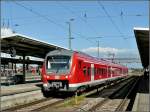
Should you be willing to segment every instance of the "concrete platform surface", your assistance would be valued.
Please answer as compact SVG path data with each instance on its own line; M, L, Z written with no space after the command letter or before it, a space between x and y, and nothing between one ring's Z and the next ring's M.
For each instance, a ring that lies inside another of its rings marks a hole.
M148 77L141 76L141 79L139 83L139 86L137 94L135 100L132 110L132 111L141 112L149 112L150 111L149 106L149 77L147 76Z
M23 84L13 85L5 86L1 86L1 96L5 96L15 94L26 92L36 90L40 90L41 88L42 82L37 82L39 83L31 83Z
M29 81L27 82L32 81L41 81L41 76L37 75L32 76L34 75L30 76L26 76L25 78L25 81ZM11 80L9 80L6 76L2 76L0 79L2 85L3 84L10 82L13 83L13 79Z

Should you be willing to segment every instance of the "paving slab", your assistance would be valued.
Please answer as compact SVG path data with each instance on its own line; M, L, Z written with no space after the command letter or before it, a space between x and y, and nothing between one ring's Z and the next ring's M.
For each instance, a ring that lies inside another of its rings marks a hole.
M132 111L145 112L149 112L150 111L149 106L149 77L142 76L140 81L138 91L136 95L135 101L133 106Z
M1 86L1 96L3 96L15 94L26 92L36 90L40 90L42 85L42 82L37 82L39 83L29 83L23 84L13 85L5 86Z

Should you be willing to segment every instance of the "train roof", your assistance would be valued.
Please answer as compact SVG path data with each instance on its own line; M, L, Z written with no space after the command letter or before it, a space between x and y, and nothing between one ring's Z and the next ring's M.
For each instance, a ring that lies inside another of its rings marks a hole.
M111 62L112 61L102 59L102 58L93 57L87 54L80 51L67 50L63 49L57 49L59 50L50 51L47 55L47 56L62 55L71 56L75 53L79 54L77 55L84 58L87 57L85 58L91 60L96 63L100 63L106 65L117 67L124 67L125 69L125 66Z
M107 65L118 67L122 67L126 68L126 66L118 64L118 63L111 62L110 60L105 60L101 58L93 57L87 54L80 51L75 51L78 53L82 55L86 56L90 59L91 59L97 63L105 64L104 63Z
M61 55L72 56L74 52L75 51L62 49L58 49L56 50L51 51L46 55L48 56Z

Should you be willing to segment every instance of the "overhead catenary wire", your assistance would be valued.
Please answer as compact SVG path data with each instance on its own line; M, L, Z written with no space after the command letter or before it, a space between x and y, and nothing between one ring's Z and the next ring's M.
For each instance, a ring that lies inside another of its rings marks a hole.
M48 17L41 14L36 11L34 11L34 10L27 7L15 1L14 2L14 3L20 6L29 11L42 18L58 26L63 29L65 29L67 28L62 25L48 18Z
M121 35L123 36L121 37L124 37L123 34L118 27L109 14L102 3L99 1L97 1L98 4L101 8L102 6L102 8L104 12L111 22L115 28L119 33Z
M143 14L123 14L122 17L144 17L149 15ZM90 19L97 19L99 17L109 17L106 15L97 15L95 16L91 17L93 16L89 17L86 18ZM120 18L120 15L110 15L111 18Z
M77 17L81 19L79 20L82 20L86 25L87 23L88 28L94 32L94 33L98 34L98 33L93 26L86 21L86 20L79 16L73 11L68 7L66 7L59 3L58 5L60 6L71 13L72 14L73 14ZM87 18L87 14L83 14L85 15L83 16Z
M66 27L61 24L58 23L54 21L48 17L44 15L43 15L36 11L21 4L17 2L14 2L18 4L16 5L18 5L33 13L38 16L43 18L43 19L47 20L52 23L56 25L62 29L64 30L68 30ZM78 38L83 39L88 41L94 45L95 45L95 41L90 39L89 37L86 37L81 34L80 34L73 32L72 33L78 36L72 37L74 38ZM99 38L99 36L92 38L95 39L93 38L97 39ZM122 34L121 33L120 37L124 36ZM106 36L102 38L108 38ZM83 18L82 17L82 19L83 19ZM112 36L111 35L111 37L112 37Z
M23 17L12 17L13 20L21 20L19 21L30 20L31 18L35 19L39 19L38 18L30 16L25 16ZM143 17L147 16L148 18L148 15L146 14L123 14L122 17ZM99 17L109 17L105 15L97 15L95 16L88 16L85 18L90 19L97 19ZM110 15L110 17L114 18L115 17L119 17L120 19L120 14L118 15ZM10 18L4 18L6 17L2 18L6 20ZM59 20L63 18L54 18ZM48 17L50 15L44 15ZM76 19L78 19L77 17Z
M127 41L128 40L126 39L130 39L124 36L124 35L116 24L115 22L109 14L102 3L99 1L97 1L98 5L99 6L100 6L108 18L111 22L115 29L116 29L123 39ZM129 43L128 45L130 45ZM128 43L129 42L127 42L127 43Z
M115 36L117 37L111 36L107 37L109 36L103 36L91 37L87 37L87 39L121 39L119 38L123 36L121 35L119 36ZM136 39L132 37L135 37L133 36L127 36L123 35L125 36L124 39L129 39L127 38L132 39Z
M69 30L61 24L58 23L50 19L46 16L39 13L40 12L35 11L32 9L27 7L22 4L19 3L15 1L12 2L19 6L25 9L38 16L48 21L49 22L54 24L58 26L59 27L64 30ZM76 33L73 32L73 34L77 35L81 37L81 39L84 39L90 42L91 44L92 42L95 46L95 42L92 41L86 38L84 38L86 37L80 34Z

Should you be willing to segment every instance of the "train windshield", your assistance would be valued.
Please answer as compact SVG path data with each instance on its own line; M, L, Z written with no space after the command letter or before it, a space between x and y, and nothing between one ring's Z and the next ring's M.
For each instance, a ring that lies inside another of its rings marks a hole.
M47 70L47 72L50 73L55 73L59 74L64 73L68 73L70 68L70 61L71 57L69 56L49 56L48 55L46 64Z

